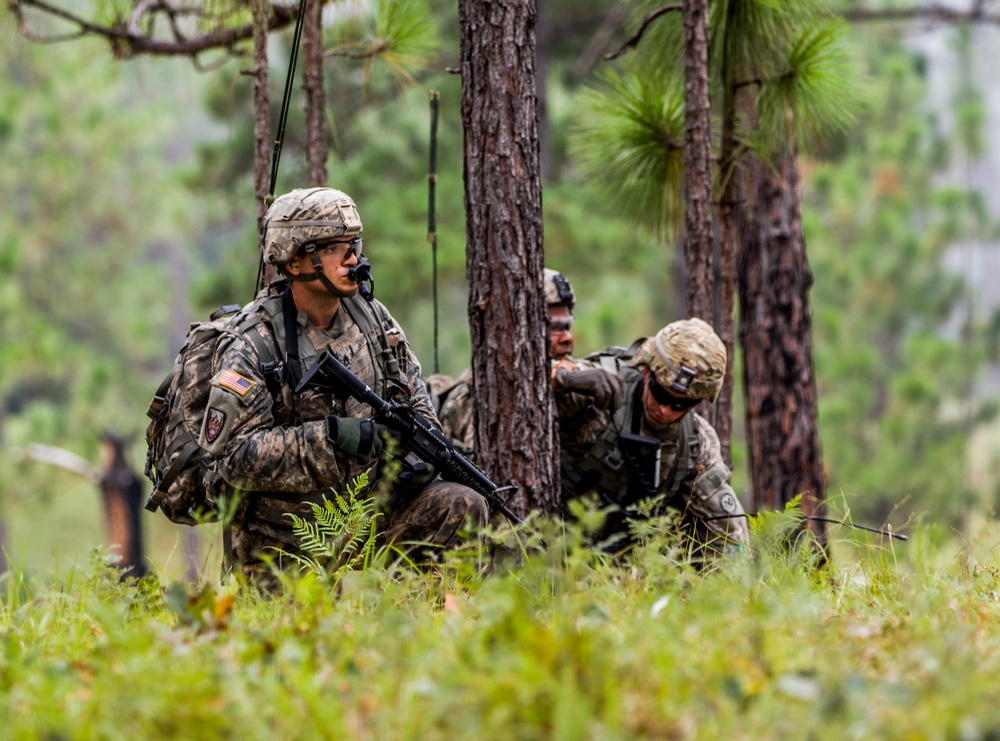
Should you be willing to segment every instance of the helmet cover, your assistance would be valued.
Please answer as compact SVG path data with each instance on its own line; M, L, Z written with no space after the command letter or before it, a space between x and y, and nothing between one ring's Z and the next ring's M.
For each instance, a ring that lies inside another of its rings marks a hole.
M643 343L635 355L635 365L649 367L658 384L675 396L682 398L715 401L721 390L726 370L727 356L725 345L709 324L697 317L671 323Z
M572 311L575 306L575 295L569 282L561 273L551 269L544 268L544 285L546 302L547 306L553 306L566 305Z
M263 258L268 264L283 265L297 256L304 245L314 241L345 235L353 236L361 232L362 225L355 203L346 193L332 188L295 189L277 198L266 212L262 226Z

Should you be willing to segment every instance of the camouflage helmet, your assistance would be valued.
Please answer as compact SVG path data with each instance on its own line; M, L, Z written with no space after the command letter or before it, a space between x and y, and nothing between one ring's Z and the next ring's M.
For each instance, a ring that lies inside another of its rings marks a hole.
M345 235L356 235L362 230L362 224L354 202L346 193L332 188L318 187L305 189L295 189L277 198L266 212L262 226L263 258L268 264L283 265L293 259L304 245L316 240Z
M547 306L551 306L566 305L572 311L575 306L575 295L569 282L561 273L551 269L544 268L544 285L546 302Z
M658 384L675 396L690 399L704 399L714 402L720 393L725 375L727 359L726 349L722 341L709 324L697 317L674 322L661 329L655 336L645 340L635 355L635 365L649 367Z

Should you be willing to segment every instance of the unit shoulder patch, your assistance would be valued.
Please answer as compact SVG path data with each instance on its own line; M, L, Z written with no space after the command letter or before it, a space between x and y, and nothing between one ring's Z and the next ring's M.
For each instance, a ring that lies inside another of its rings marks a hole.
M214 407L209 407L206 420L205 429L205 438L208 443L214 442L219 436L225 425L226 415L222 410Z

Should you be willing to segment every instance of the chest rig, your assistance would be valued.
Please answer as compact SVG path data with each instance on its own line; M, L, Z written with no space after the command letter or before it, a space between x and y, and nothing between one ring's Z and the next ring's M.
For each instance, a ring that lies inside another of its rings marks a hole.
M263 300L258 310L263 322L269 326L277 349L276 358L262 362L261 368L264 379L275 403L275 419L282 424L298 424L303 421L298 397L292 392L304 373L317 360L318 352L311 342L299 343L298 313L288 287L278 293ZM391 322L381 305L354 297L341 298L341 306L357 327L362 341L366 344L372 361L369 368L354 369L357 374L367 377L369 371L374 377L370 385L386 398L394 398L407 387L396 356L387 338L387 330L392 330ZM341 357L342 362L349 363L349 358Z
M667 505L692 484L699 471L700 442L692 414L687 414L680 422L672 439L661 440L660 447L663 457L661 464L665 474L656 481L647 473L639 470L631 463L622 436L639 435L643 414L642 397L645 377L636 369L622 364L617 357L603 356L597 359L605 370L617 373L623 382L623 405L614 412L586 453L571 460L564 459L561 472L564 498L568 500L595 490L605 503L625 510L642 500L663 496L663 504Z

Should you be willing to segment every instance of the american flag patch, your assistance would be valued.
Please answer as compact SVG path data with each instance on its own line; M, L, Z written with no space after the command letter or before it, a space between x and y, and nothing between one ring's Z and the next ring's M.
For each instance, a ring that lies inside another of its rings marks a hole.
M236 393L242 397L253 388L254 383L236 372L227 369L221 372L217 377L215 381L217 385L227 388Z

